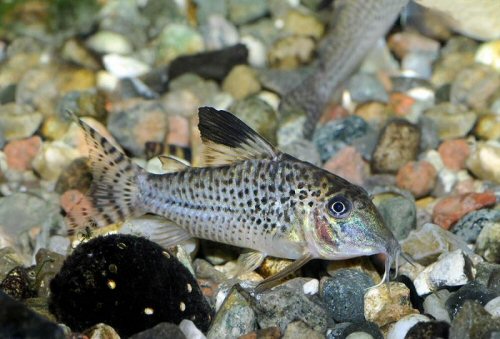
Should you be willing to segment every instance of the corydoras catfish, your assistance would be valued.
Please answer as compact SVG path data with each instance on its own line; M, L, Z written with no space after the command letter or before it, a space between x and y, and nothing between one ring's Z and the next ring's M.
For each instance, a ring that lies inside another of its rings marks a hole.
M69 213L70 233L92 226L100 227L121 221L129 217L152 213L165 217L170 222L158 230L154 240L167 247L195 237L250 249L239 258L243 267L248 271L257 268L266 256L271 256L296 260L289 267L261 283L258 288L266 288L312 259L336 260L382 253L386 253L385 278L387 282L391 263L400 254L400 245L391 232L384 224L380 215L364 189L351 183L336 175L279 151L243 122L230 113L203 106L199 111L199 129L206 148L207 167L188 167L175 173L157 174L149 173L134 163L97 132L81 120L75 119L84 131L90 150L90 163L93 179L89 194L91 207L82 203Z

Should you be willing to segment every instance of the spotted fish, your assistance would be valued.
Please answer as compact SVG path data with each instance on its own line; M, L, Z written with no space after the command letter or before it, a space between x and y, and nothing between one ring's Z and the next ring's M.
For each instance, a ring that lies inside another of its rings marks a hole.
M203 106L199 111L199 129L206 148L207 167L185 167L177 172L160 175L149 173L135 164L96 131L81 120L76 120L85 133L90 150L90 163L94 180L89 193L90 204L79 204L68 216L71 234L90 226L100 227L121 221L129 217L152 213L163 217L169 222L154 231L154 240L168 247L193 237L205 239L249 249L239 258L242 265L248 272L259 266L266 256L294 259L294 263L283 271L265 280L258 288L266 288L312 259L336 260L381 253L387 254L385 277L387 281L391 263L400 254L400 245L391 232L384 224L380 215L364 189L309 163L301 161L277 149L231 113Z

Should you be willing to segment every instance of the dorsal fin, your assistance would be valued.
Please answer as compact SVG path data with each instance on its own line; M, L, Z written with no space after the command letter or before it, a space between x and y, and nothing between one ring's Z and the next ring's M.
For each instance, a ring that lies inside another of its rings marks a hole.
M172 155L160 155L158 157L162 165L162 169L171 172L175 172L182 171L190 167L190 163L189 162L185 160Z
M279 151L255 131L246 124L231 113L209 107L199 107L199 128L203 142L207 148L205 154L205 160L207 165L223 165L245 160L268 158L269 159L274 159L278 156Z

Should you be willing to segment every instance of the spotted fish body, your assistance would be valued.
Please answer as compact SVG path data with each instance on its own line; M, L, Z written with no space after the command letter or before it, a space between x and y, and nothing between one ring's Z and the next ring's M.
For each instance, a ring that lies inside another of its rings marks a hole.
M83 122L79 121L86 134L87 141L91 147L90 157L94 180L90 194L91 206L82 206L69 214L73 232L88 225L103 226L133 216L152 213L165 217L169 222L169 226L158 230L154 240L167 246L195 237L247 248L265 255L298 260L303 263L313 258L330 259L341 259L378 253L387 253L389 262L399 253L399 245L390 231L384 225L375 207L364 190L333 174L277 150L241 121L229 113L208 108L200 108L200 131L207 148L208 167L193 168L189 167L177 172L160 175L149 173L134 164L95 131ZM249 266L255 266L257 260Z

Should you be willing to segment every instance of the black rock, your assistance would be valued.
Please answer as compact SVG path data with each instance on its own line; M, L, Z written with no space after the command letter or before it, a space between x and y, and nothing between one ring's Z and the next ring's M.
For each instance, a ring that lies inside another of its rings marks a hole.
M327 307L328 310L336 322L356 322L365 321L364 312L364 296L366 289L374 285L373 280L366 274L358 270L352 269L341 269L333 273L332 277L329 277L321 280L320 294Z
M408 277L404 275L398 275L400 276L396 277L395 281L400 282L406 285L410 291L410 300L414 308L418 309L420 313L424 313L424 305L423 307L424 298L420 297L416 291L416 289L411 279Z
M203 331L207 330L211 319L211 310L193 276L173 255L156 244L146 239L129 235L112 235L104 237L99 237L81 245L67 258L61 270L52 281L50 286L52 294L49 306L51 311L59 320L78 332L98 323L105 323L111 326L123 337L142 331L162 322L180 323L182 319L190 319Z
M181 331L177 325L170 323L163 322L151 328L141 332L135 334L129 337L129 339L152 339L159 338L180 339L184 339L186 338L182 331Z
M352 333L357 332L362 332L366 333L370 335L375 339L383 339L384 337L378 326L374 323L365 321L361 322L355 323L348 323L348 322L336 324L327 334L327 339L344 339Z
M245 45L241 44L237 44L237 45L214 51L205 52L192 55L178 57L171 62L168 73L169 80L171 80L186 73L193 73L207 79L212 79L220 81L224 79L229 72L235 65L247 63L248 51Z
M445 304L449 314L452 319L456 316L465 302L465 301L470 300L477 301L480 305L484 306L491 300L498 296L494 291L479 283L475 281L470 283L463 286L449 297Z
M63 330L56 324L49 321L32 311L20 302L13 299L6 294L0 291L0 338L29 338L33 339L38 338L45 338L64 339L65 337Z
M412 327L406 334L405 339L427 339L444 338L448 338L449 332L450 324L443 321L433 321L431 322L419 322Z

